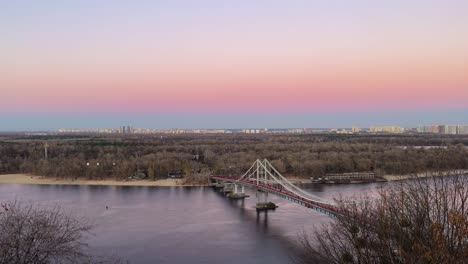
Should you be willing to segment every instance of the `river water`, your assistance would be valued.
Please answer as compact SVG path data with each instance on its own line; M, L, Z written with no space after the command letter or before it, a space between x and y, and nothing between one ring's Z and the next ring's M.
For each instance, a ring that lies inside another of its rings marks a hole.
M278 210L257 213L254 207L256 202L255 191L247 190L251 197L244 200L231 201L211 187L145 187L58 185L36 185L0 184L0 201L15 200L37 203L41 206L59 205L76 215L85 217L94 224L93 235L87 240L96 255L109 256L116 256L131 263L255 263L290 263L298 237L305 232L310 233L314 228L330 221L329 217L270 194L269 199L279 205ZM359 196L365 193L373 193L385 183L369 183L346 185L316 185L302 186L307 190L323 198Z

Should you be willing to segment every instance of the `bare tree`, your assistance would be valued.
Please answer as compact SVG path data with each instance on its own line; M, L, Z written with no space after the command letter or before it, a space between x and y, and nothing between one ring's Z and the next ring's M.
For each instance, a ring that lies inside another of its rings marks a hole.
M77 219L68 214L64 213L60 207L56 206L52 208L43 208L35 206L31 204L24 204L15 201L2 204L0 210L0 263L12 263L21 264L32 263L36 264L49 263L90 263L95 262L91 256L86 253L87 245L82 241L87 233L89 233L91 226L85 222Z
M315 231L314 238L305 235L301 240L304 250L299 262L304 263L334 263L468 263L468 176L459 175L451 177L435 177L424 179L417 179L392 185L380 191L377 198L362 199L358 201L339 201L339 207L345 217L339 217L329 225Z

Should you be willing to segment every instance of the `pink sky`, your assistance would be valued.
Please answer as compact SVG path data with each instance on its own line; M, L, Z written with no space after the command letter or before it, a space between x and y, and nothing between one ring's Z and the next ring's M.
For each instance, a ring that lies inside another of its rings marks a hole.
M390 9L380 8L367 8L371 2L359 1L362 7L347 13L347 7L334 9L324 4L316 5L304 2L295 9L278 3L265 12L265 6L242 3L243 9L209 9L168 7L173 13L160 11L162 16L147 14L144 8L133 7L128 11L91 8L93 1L83 10L68 14L75 8L64 4L48 15L39 7L21 11L21 6L11 5L12 14L3 16L13 26L0 29L3 40L0 45L0 111L5 112L200 112L264 112L357 111L468 108L468 18L462 14L467 8L455 1L446 3L406 6L404 1ZM85 12L87 7L95 13Z

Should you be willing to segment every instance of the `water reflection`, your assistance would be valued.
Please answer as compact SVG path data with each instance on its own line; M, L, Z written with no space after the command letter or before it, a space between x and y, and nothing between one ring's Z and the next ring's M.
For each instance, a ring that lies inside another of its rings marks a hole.
M30 185L0 184L0 201L17 199L38 202L42 204L61 204L69 210L85 216L95 223L94 236L88 243L101 254L116 254L135 263L238 263L241 256L243 263L270 263L289 263L291 254L297 250L295 242L298 235L330 220L327 216L271 195L269 199L280 206L277 210L257 212L255 208L256 200L255 191L247 189L250 198L235 200L227 199L223 193L208 187L154 187L108 186L52 185ZM366 190L372 191L380 185L320 185L306 186L309 190L324 198L335 197L340 194L361 193Z
M257 222L256 220L257 226L261 227L264 232L267 232L268 226L268 211L257 211ZM263 218L263 221L261 221L261 218Z

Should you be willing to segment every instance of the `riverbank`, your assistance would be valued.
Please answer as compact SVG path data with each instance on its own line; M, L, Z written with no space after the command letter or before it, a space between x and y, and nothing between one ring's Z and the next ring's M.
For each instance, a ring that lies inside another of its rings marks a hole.
M154 181L150 180L134 180L128 181L106 180L82 180L60 179L56 179L48 177L39 176L26 174L6 174L4 175L0 175L0 183L28 184L63 185L98 185L121 186L208 186L201 184L188 184L182 179L163 179Z
M48 177L25 174L5 174L0 176L0 184L4 183L25 184L64 185L98 185L105 186L103 185L114 186L164 186L168 187L173 186L209 186L209 184L191 184L182 179L162 179L154 181L150 180L131 180L127 181L107 180L87 180L57 179ZM447 176L459 174L463 174L468 175L468 170L457 170L453 171L449 171L436 173L432 172L428 172L415 174L401 175L386 175L381 179L375 182L388 181L398 181L417 178L422 178L436 176ZM295 184L304 184L317 183L310 180L311 179L297 178L289 178L289 180ZM345 184L363 183L363 181L352 181L348 183L340 183ZM336 183L329 182L321 184L338 184Z
M305 178L288 178L291 182L295 183L304 184L349 184L372 183L379 182L398 181L414 179L419 178L438 177L458 175L468 175L468 170L447 170L449 171L435 172L426 172L414 174L394 175L386 175L379 177L374 180L369 181L361 180L354 180L337 182L333 181L315 181Z
M459 175L466 175L468 174L468 170L449 170L451 171L433 172L427 172L414 174L396 175L385 175L384 178L388 181L399 181L403 180L419 178L438 177L448 176Z

